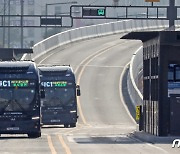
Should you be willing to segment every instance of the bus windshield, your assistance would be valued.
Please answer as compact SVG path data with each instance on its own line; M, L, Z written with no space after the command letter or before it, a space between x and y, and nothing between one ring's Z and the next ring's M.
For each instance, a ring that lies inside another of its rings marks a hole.
M20 111L21 112L30 110L33 106L33 104L32 103L35 96L35 88L0 88L0 111L1 113L4 112Z
M43 107L47 107L51 108L52 106L52 108L57 107L65 108L69 106L70 107L71 105L72 107L75 102L75 93L74 89L70 87L68 88L56 88L48 87L50 88L45 88L45 99L42 99L42 105Z

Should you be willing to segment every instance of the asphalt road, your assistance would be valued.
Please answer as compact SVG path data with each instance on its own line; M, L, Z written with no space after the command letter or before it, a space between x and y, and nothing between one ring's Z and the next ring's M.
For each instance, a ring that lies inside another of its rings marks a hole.
M44 127L42 130L42 137L35 139L29 139L26 135L22 136L13 135L3 135L0 139L0 153L8 154L11 153L24 153L54 154L58 153L63 154L119 154L156 154L179 153L180 149L177 148L171 149L171 143L154 143L156 144L146 143L141 141L131 135L137 128L137 126L131 116L122 98L121 89L121 85L122 75L134 52L140 47L141 43L138 41L120 40L120 34L118 35L82 41L66 46L62 49L57 49L39 59L36 63L47 64L71 64L76 74L77 83L81 86L81 95L78 99L78 108L79 120L76 128L63 128L62 126L50 127Z

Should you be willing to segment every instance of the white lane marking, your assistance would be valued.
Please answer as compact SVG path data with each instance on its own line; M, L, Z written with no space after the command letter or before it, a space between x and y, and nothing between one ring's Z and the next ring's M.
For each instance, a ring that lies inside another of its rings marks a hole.
M123 76L129 64L130 63L126 64L121 74L119 82L119 92L121 101L126 111L133 123L137 125L136 122L133 117L132 117L128 108L124 101L122 93L122 82Z
M80 66L91 67L104 68L124 68L124 66L106 66L92 65L78 65Z
M58 53L56 52L54 53L52 53L50 54L39 62L39 64L40 64L47 59L52 56L52 55Z
M107 51L112 48L118 45L126 44L128 42L122 42L124 43L119 43L112 45L114 46L109 46L99 50L96 52L92 54L87 57L82 61L81 62L77 67L75 71L75 74L77 72L80 66L86 67L85 66L88 65L93 59L94 61L94 57L95 58ZM88 62L84 65L82 64L87 61L88 59Z

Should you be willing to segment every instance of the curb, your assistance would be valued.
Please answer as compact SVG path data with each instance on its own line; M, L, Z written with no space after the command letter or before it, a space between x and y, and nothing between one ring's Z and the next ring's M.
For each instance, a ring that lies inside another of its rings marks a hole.
M180 136L162 136L162 137L149 134L150 133L146 133L142 131L136 131L132 133L131 136L132 137L136 138L144 142L146 142L154 144L160 143L163 144L172 144L175 139L180 139Z

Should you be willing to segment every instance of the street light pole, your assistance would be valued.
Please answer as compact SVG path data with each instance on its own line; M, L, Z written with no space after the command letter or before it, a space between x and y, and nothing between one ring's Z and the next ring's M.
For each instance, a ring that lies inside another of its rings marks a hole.
M169 6L167 12L168 17L169 21L169 27L175 26L175 21L177 18L177 9L175 5L175 0L169 0Z
M23 48L23 22L24 8L24 0L21 0L21 48Z
M8 21L8 26L10 26L10 0L8 0L8 16L9 14ZM8 46L10 49L10 27L8 27Z
M4 8L3 12L4 16L2 22L3 20L3 24L2 25L4 26L3 29L3 47L5 47L5 29L6 31L5 27L5 20L6 6L6 0L4 0Z
M46 4L45 12L46 14L46 18L47 18L48 6L48 4ZM47 26L46 24L45 33L45 38L47 38Z

